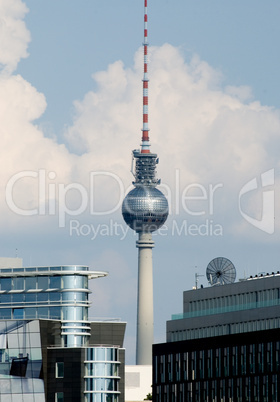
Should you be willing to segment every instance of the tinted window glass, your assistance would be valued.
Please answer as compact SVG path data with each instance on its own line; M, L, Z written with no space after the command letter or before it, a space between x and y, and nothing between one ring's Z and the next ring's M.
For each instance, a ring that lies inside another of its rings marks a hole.
M1 290L11 290L11 278L2 278L1 281Z
M32 302L34 302L35 304L36 300L36 293L28 293L26 294L25 295L25 300L27 303Z
M17 308L19 309L14 309L13 314L13 318L16 319L23 319L24 317L24 309L22 308Z
M25 289L27 290L32 289L36 289L36 277L29 277L31 278L26 278L25 281Z
M48 288L49 287L48 282L49 277L47 276L38 276L37 280L38 282L38 289L43 289L43 290Z
M58 288L60 289L61 285L61 277L59 276L52 276L54 277L50 277L50 287L51 289Z
M22 277L17 277L19 278L14 278L13 281L13 289L16 290L23 290L24 288L24 278Z

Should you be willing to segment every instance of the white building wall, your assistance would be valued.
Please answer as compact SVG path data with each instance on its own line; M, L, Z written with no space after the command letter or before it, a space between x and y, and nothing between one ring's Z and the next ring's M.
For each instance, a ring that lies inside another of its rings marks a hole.
M23 264L23 260L20 258L10 258L0 257L0 268L22 268Z
M142 402L146 398L147 394L152 393L152 365L135 365L131 366L125 366L125 402Z

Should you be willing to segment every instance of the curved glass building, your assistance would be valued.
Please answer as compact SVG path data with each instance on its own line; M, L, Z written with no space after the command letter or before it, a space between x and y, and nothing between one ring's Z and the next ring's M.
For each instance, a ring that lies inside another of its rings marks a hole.
M80 346L85 345L90 334L90 327L88 321L88 309L90 305L89 298L88 279L103 277L108 273L102 272L90 271L88 267L75 265L71 266L65 266L37 267L15 268L0 268L0 318L5 319L56 319L61 320L62 324L61 329L61 336L62 346Z
M32 397L35 402L52 401L120 402L124 402L124 351L122 347L125 327L125 323L116 320L102 321L90 321L88 311L91 304L89 297L89 280L106 276L107 272L91 271L87 266L75 265L65 265L63 266L37 267L8 267L0 268L0 400L12 401L15 396L24 400Z

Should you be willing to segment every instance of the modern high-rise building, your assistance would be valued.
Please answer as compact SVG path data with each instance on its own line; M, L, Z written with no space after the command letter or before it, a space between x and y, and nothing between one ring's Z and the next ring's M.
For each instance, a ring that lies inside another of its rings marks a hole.
M105 272L92 271L84 266L19 267L18 263L16 267L0 267L0 402L76 402L80 401L91 402L124 402L124 354L123 343L125 328L125 323L116 320L107 322L91 321L88 316L88 310L90 306L88 280L107 276Z
M270 274L264 274L242 280L238 282L225 284L221 281L210 287L185 291L183 295L183 313L174 315L167 325L166 343L154 345L153 350L153 402L183 402L187 401L204 402L232 402L257 401L276 402L280 400L280 272Z

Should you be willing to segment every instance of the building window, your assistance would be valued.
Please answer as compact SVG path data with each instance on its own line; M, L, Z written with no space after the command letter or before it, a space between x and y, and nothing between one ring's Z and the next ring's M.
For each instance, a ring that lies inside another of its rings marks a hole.
M55 394L55 402L63 402L64 400L64 393L62 392L58 392L56 393Z
M56 362L56 378L64 378L64 362Z
M23 319L24 317L24 309L22 308L17 308L13 309L13 318L16 319Z
M13 279L13 289L16 290L24 290L24 278L22 277L17 277Z
M50 288L53 289L57 289L55 288L60 289L61 287L61 277L59 276L52 276L54 277L50 277Z
M37 281L38 285L38 289L40 289L44 290L48 289L49 285L49 277L45 276L38 276Z
M12 284L11 278L2 278L1 281L1 290L9 290L7 291L11 290Z
M25 289L27 290L32 289L36 289L36 285L37 279L34 275L34 277L31 277L25 278Z
M12 310L11 309L3 308L1 309L0 310L0 319L11 319Z

